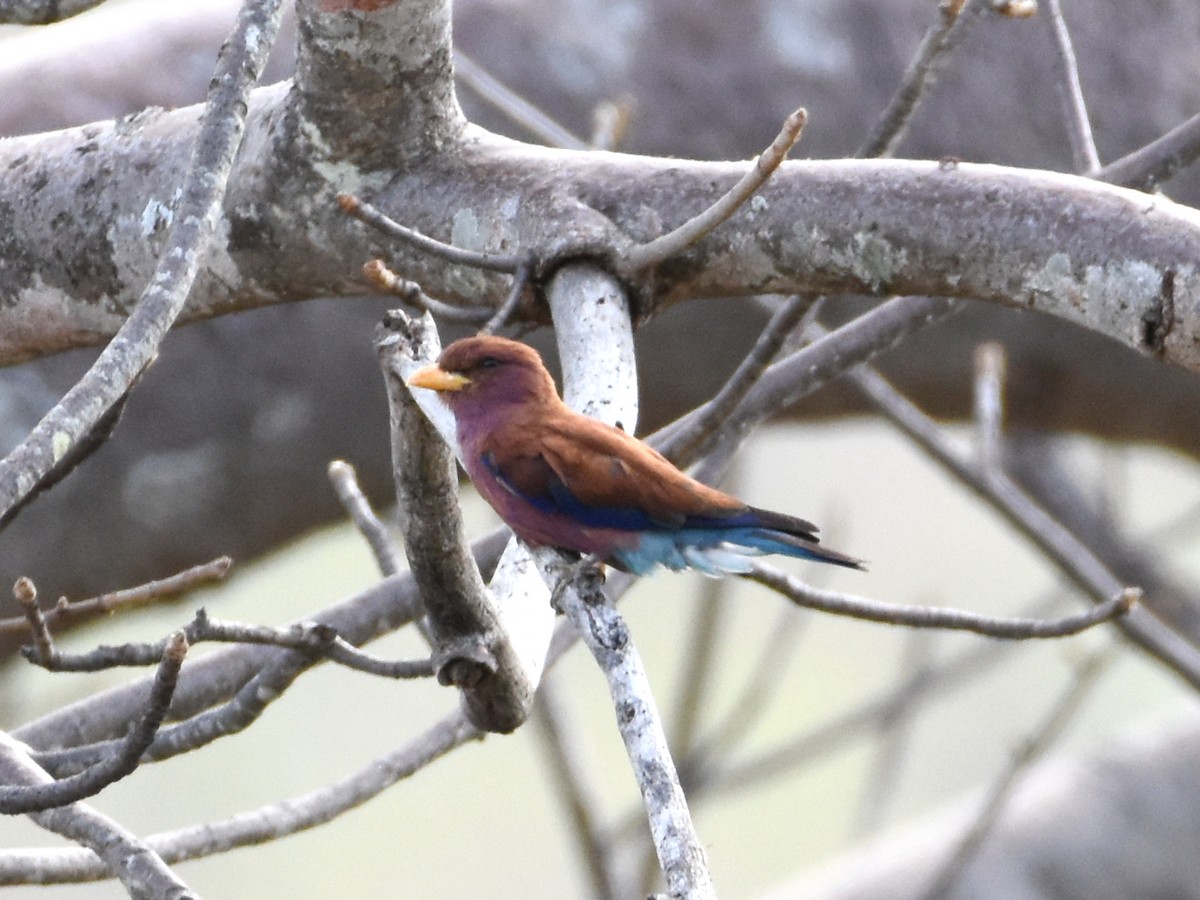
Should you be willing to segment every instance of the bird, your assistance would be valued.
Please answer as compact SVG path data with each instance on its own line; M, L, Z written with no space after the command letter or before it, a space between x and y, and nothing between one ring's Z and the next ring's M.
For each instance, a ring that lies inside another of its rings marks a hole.
M554 381L536 350L520 342L491 334L458 339L443 350L436 363L420 368L407 379L409 387L437 391L453 415L464 468L478 491L519 538L533 546L548 546L595 558L629 574L646 575L660 565L673 570L693 569L712 576L750 571L754 556L778 554L863 570L862 561L819 545L816 526L800 518L755 507L690 477L649 445L620 429L573 411L560 398Z

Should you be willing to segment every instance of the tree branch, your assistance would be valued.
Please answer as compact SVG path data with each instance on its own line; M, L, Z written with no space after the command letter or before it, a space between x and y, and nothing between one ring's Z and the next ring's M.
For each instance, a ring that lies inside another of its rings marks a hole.
M642 796L660 866L672 898L716 897L703 847L695 831L646 674L623 619L595 581L595 568L586 561L579 568L582 578L563 578L564 555L549 548L540 548L533 553L546 575L558 583L554 591L559 604L604 672L615 707L617 722ZM637 389L629 309L619 285L594 266L579 264L560 269L548 290L564 369L564 399L572 408L621 427L636 429Z
M105 0L1 0L0 5L0 24L43 25L65 20L100 5Z
M836 592L817 589L775 567L756 561L746 578L771 588L801 606L829 613L907 627L964 630L995 638L1017 640L1056 638L1073 635L1099 624L1122 616L1129 612L1141 596L1136 589L1125 589L1082 613L1053 619L1000 618L985 616L966 610L937 607L886 603Z
M1185 366L1200 367L1200 274L1200 213L1169 201L1067 175L990 166L890 160L786 161L759 192L758 201L656 272L655 280L638 296L637 313L642 319L686 298L764 293L930 294L1016 305L1060 316L1133 347ZM470 129L468 140L403 171L373 201L381 210L400 210L407 225L433 237L485 252L515 246L539 259L558 259L571 252L620 264L622 253L656 236L654 222L683 221L743 174L742 165L557 151L517 144ZM237 227L275 235L271 283L261 281L262 247L231 247L218 271L203 272L184 318L190 320L263 304L351 291L347 261L392 254L395 265L438 297L498 308L510 291L507 277L471 270L353 234L333 208L311 206L333 198L329 186L286 185L309 192L286 221L305 220L305 232L269 220L249 192L265 190L261 173L233 199ZM95 315L94 301L34 280L33 272L51 269L45 220L31 217L14 198L29 195L50 174L41 167L97 137L78 131L40 139L60 147L31 156L33 138L0 143L0 165L22 158L0 189L0 224L20 243L16 255L28 265L0 287L0 360L11 361L95 339L111 326ZM103 198L111 209L107 223L114 246L146 243L135 227L151 198L173 191L164 162L173 151L161 128L187 129L182 111L172 123L156 120L155 158L139 157L136 145L127 162L147 170L141 189ZM119 306L127 302L128 258L106 252L92 263L110 265L114 279L97 288ZM285 111L278 89L265 89L251 113L257 130ZM57 198L81 193L88 170L60 165L53 174ZM259 138L240 162L259 171L285 150ZM36 310L59 309L63 328L28 339ZM60 208L48 200L45 216ZM80 237L78 248L96 245Z
M88 372L38 424L34 431L0 463L0 516L17 506L50 470L95 428L96 424L129 389L154 357L163 337L183 308L209 242L216 229L221 203L244 130L246 102L262 68L279 23L280 0L261 0L246 3L219 61L205 111L198 128L187 179L180 185L180 198L173 210L161 209L165 222L173 223L168 242L152 277L128 319Z
M415 321L397 312L387 318L376 340L388 393L397 497L403 513L402 526L409 563L421 592L435 642L439 682L459 686L471 721L482 730L509 733L525 721L531 709L536 680L532 680L508 637L499 609L483 583L467 543L458 502L458 480L454 454L422 412L405 381L418 365L434 360L441 349L431 317Z
M183 861L275 839L322 824L378 795L381 791L416 772L466 741L480 739L481 733L471 725L460 711L456 711L404 746L374 760L346 778L312 792L240 814L222 822L207 823L149 837L144 845L169 862ZM56 851L10 851L0 854L0 885L92 881L108 877L111 873L89 853L76 850ZM38 874L31 880L31 870Z
M0 813L8 815L46 810L53 807L62 807L98 793L104 788L132 773L138 766L144 751L150 746L169 708L180 668L189 645L184 633L176 632L166 643L143 714L114 753L78 774L35 786L21 786L5 785L0 788Z
M84 803L73 804L30 814L31 818L44 829L58 834L89 849L67 851L87 860L96 869L96 878L117 877L134 900L196 900L196 895L167 867L162 858L136 836ZM28 758L27 748L0 731L0 782L33 785L45 784L52 779ZM47 872L45 865L21 866L18 884L37 883Z

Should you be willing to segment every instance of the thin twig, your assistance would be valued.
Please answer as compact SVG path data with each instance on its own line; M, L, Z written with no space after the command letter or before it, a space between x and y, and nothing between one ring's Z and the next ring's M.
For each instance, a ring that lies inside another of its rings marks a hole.
M688 459L719 430L724 426L729 417L755 385L785 342L818 301L818 297L811 295L799 295L784 302L775 312L749 352L715 396L701 407L685 429L675 431L658 446L659 451L672 460Z
M703 787L718 758L728 754L738 743L743 741L768 707L768 703L778 691L783 671L799 651L804 630L811 620L804 611L784 608L768 632L762 651L752 656L757 662L730 709L728 716L713 728L681 762L681 771L689 790Z
M719 433L698 445L687 456L676 451L674 461L679 465L688 465L698 456L707 455L715 442L749 434L759 423L817 390L853 367L893 347L929 324L939 321L962 307L957 301L931 297L897 297L888 301L770 366L761 376L732 415L727 418ZM651 436L650 441L656 447L680 429L687 429L704 414L702 407L682 417Z
M363 264L362 271L365 278L377 288L423 310L427 310L440 318L450 321L472 324L480 324L489 320L494 312L490 307L462 307L449 304L427 295L418 283L400 278L384 264L382 260L375 259Z
M1099 180L1143 191L1152 191L1160 184L1172 178L1179 172L1193 163L1200 155L1200 114L1196 114L1157 139L1103 167L1096 175Z
M36 585L27 577L21 577L15 582L13 590L14 597L23 610L24 616L23 620L32 637L33 643L30 648L31 654L43 665L53 658L54 652L53 642L47 626L47 622L37 602Z
M280 698L302 673L313 667L321 658L312 654L293 652L283 654L271 661L245 682L228 701L198 713L180 722L160 729L144 756L147 761L160 761L195 750L221 738L242 732L256 722L269 705ZM60 776L80 771L114 754L119 748L120 740L101 740L93 743L34 753L34 757L46 770Z
M991 7L993 11L1002 16L1019 19L1031 18L1036 15L1038 8L1038 0L991 0Z
M683 757L691 753L701 722L701 714L710 699L708 688L716 673L716 652L719 646L721 634L721 616L727 597L729 582L724 579L706 579L703 584L699 610L692 618L692 628L688 648L683 655L683 668L679 682L682 686L672 722L671 735L675 755Z
M191 717L239 695L249 684L277 665L297 663L306 668L317 660L309 655L263 646L234 646L191 661L173 700L173 715L181 719ZM35 747L70 746L77 743L123 736L130 722L138 713L151 679L143 678L48 714L14 729L13 735ZM340 635L357 645L409 625L420 613L420 599L412 578L405 573L379 582L316 612L311 618L334 627ZM497 529L474 543L482 567L492 567L507 537L507 529ZM268 693L275 688L264 683L261 690Z
M1063 17L1059 0L1042 0L1045 4L1046 15L1043 20L1050 33L1055 49L1053 60L1057 85L1063 106L1072 153L1074 172L1094 177L1100 170L1101 166L1081 86L1077 62L1069 31Z
M768 148L759 156L749 171L721 197L706 209L677 228L653 240L630 249L622 260L629 273L640 273L676 255L697 242L736 212L770 177L786 157L799 138L807 119L805 109L798 109L787 117L779 133Z
M57 807L29 814L30 818L44 829L77 843L81 847L64 852L88 863L95 870L94 879L117 877L131 898L170 898L174 900L197 900L196 896L146 843L111 819L101 814L85 803L77 802L64 807ZM26 746L0 731L0 780L7 784L37 785L47 783L50 777L29 758ZM44 865L49 851L35 850L24 854L33 859L23 859L0 879L0 883L12 885L29 883L29 872L45 873Z
M450 245L396 222L369 203L349 193L341 193L337 195L337 203L345 213L356 218L385 235L402 240L419 249L454 265L463 265L485 270L514 274L522 262L521 258L512 255L470 250Z
M180 669L188 649L188 641L182 632L175 632L166 644L144 712L119 748L112 755L81 772L56 781L35 785L0 785L0 814L10 815L34 812L67 805L97 794L106 787L132 773L138 766L143 754L153 741L168 710Z
M881 717L877 724L877 744L870 769L866 775L852 829L853 834L860 838L875 832L884 820L889 805L893 803L902 783L900 776L902 765L909 746L916 710L913 706L898 704L893 713ZM904 657L899 667L902 677L910 679L918 673L928 669L931 651L931 633L926 631L914 631L909 633L905 642Z
M315 622L298 623L283 629L260 625L249 625L210 619L202 608L186 631L196 642L207 641L246 644L256 643L297 650L319 656L350 669L390 678L407 679L430 677L434 674L433 661L428 659L408 660L388 660L355 647L340 637L330 626Z
M1051 516L1002 472L981 472L954 447L938 426L898 392L880 375L869 366L861 366L848 373L850 381L877 405L880 411L961 482L986 500L1038 546L1059 569L1096 601L1102 602L1121 592L1124 587L1103 562L1074 534ZM1135 642L1195 688L1200 688L1200 652L1172 629L1145 611L1135 608L1116 620L1117 625Z
M455 73L460 82L515 123L525 129L548 146L577 150L591 150L590 145L576 136L546 113L500 82L457 46L454 51Z
M519 265L514 275L512 285L506 299L494 316L489 319L480 331L480 334L492 334L504 327L515 312L522 298L533 272L533 262L527 259Z
M320 789L242 813L223 821L196 825L146 838L145 843L168 862L177 862L271 841L325 823L364 803L398 781L407 778L467 741L480 739L483 733L469 724L462 712L457 710L403 747L372 761L348 777ZM112 874L90 852L66 851L47 860L44 850L27 851L13 850L0 852L0 885L21 884L35 858L45 883L96 881Z
M742 716L738 703L728 721L702 740L691 757L681 761L681 766L689 771L689 798L695 805L718 790L727 791L759 785L827 754L841 751L847 743L877 729L879 721L910 714L934 692L942 692L968 684L975 675L1007 658L1003 644L998 642L974 642L963 652L946 661L930 665L897 684L889 685L881 695L836 718L777 747L755 753L747 758L731 764L722 761L728 747L744 736L748 720ZM742 694L760 705L769 695L771 685L749 689ZM638 823L632 816L616 829L616 835L627 836ZM760 681L774 679L775 667L768 664L760 667ZM773 639L770 646L791 651L795 649L785 641ZM1037 603L1031 614L1045 608L1046 604ZM786 658L781 654L768 659Z
M275 36L281 13L281 0L262 0L244 4L233 32L218 60L187 174L172 217L173 224L151 280L124 324L87 372L41 420L19 446L0 462L0 517L18 505L69 449L86 437L152 361L163 338L183 308L217 226L228 180L244 130L250 90L256 83Z
M433 659L406 660L402 659L388 659L362 650L337 637L325 653L329 660L345 667L369 674L396 679L432 678L436 673L435 663Z
M280 628L264 625L229 622L210 618L205 609L198 609L192 621L181 631L191 645L207 642L268 645L303 652L317 659L324 658L349 668L393 678L409 678L426 677L432 674L432 664L430 660L389 661L359 650L340 637L332 627L318 622L303 622ZM94 672L121 666L142 666L157 663L170 649L173 637L150 643L131 642L120 645L103 645L82 653L64 653L54 648L46 633L46 647L23 648L23 654L31 661L50 671L65 672Z
M335 460L329 463L327 474L343 507L370 548L382 575L389 576L400 571L402 566L397 549L385 525L375 513L360 486L354 466L342 460Z
M800 606L833 614L906 627L964 630L995 638L1009 640L1046 639L1073 635L1106 621L1125 615L1140 599L1140 591L1128 587L1082 613L1046 620L1021 618L989 617L965 610L904 604L892 604L846 594L809 587L797 578L775 567L756 560L746 578L771 588Z
M1078 666L1066 690L1024 746L1016 753L1008 766L993 785L978 816L943 867L938 872L923 900L944 900L959 882L967 867L992 832L1022 778L1057 740L1089 694L1112 658L1111 651L1103 650L1087 656Z
M636 102L634 98L627 96L615 101L602 101L592 111L592 131L590 139L590 149L613 151L619 147L628 129L636 107Z
M54 606L41 612L45 625L52 627L82 616L132 607L177 595L209 582L224 580L232 566L232 558L223 556L162 579L151 581L135 587L112 592L77 601L61 597ZM0 620L0 633L23 633L29 630L29 619L25 616Z
M928 30L903 76L899 87L873 129L854 155L860 158L889 157L906 133L914 112L934 82L941 67L967 31L967 27L984 5L980 0L941 0L938 6L938 19Z
M878 697L867 701L827 723L777 746L757 753L744 760L718 767L700 780L706 791L743 789L764 783L826 754L842 750L848 742L876 729L881 719L903 714L925 702L934 691L942 692L967 684L970 676L1004 658L1001 644L978 642L967 651L942 665L925 670L896 685L889 685ZM710 766L716 766L717 755L702 747L703 758L711 760Z

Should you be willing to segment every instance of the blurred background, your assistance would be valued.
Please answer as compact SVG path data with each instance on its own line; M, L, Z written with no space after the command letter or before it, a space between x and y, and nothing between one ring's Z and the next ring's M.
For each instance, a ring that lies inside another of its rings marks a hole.
M1003 643L972 635L924 633L805 612L755 585L662 573L639 584L622 603L668 724L730 741L713 783L689 794L722 897L802 896L801 880L867 841L976 805L1097 653L1103 667L1052 749L1067 758L1093 758L1196 722L1194 690L1105 627L1066 640ZM71 478L25 512L0 540L2 574L33 576L46 599L124 587L229 552L239 560L228 582L171 604L93 622L62 639L66 649L163 637L202 605L220 619L284 624L346 597L379 579L365 543L342 519L324 470L330 458L346 458L381 508L389 503L386 409L370 341L372 326L394 299L340 298L234 316L174 333L113 438ZM786 111L803 102L813 116L798 155L851 154L895 88L936 9L918 0L756 2L463 0L455 7L458 43L471 59L586 138L597 103L634 98L623 150L744 159L767 143ZM1169 369L1063 324L1009 310L969 309L882 359L883 371L967 445L974 347L998 340L1008 353L1008 412L1013 440L1052 434L1053 460L1105 523L1191 609L1200 586L1200 481L1196 476L1200 411L1194 374ZM1088 605L991 507L967 493L848 390L834 385L752 439L726 486L751 502L815 520L828 544L869 560L867 574L792 565L813 584L882 600L1049 618ZM337 821L284 840L178 866L179 874L204 897L588 897L591 891L547 754L552 752L536 720L512 735L467 745ZM456 706L454 693L433 684L391 683L325 666L306 675L248 731L162 765L146 766L93 801L139 836L222 818L329 784L410 740ZM199 98L236 4L122 1L58 26L0 31L0 133L38 131ZM986 14L951 60L898 153L1070 170L1071 161L1043 27ZM1200 15L1192 4L1079 0L1066 6L1103 161L1130 151L1200 110ZM681 304L639 335L645 432L712 394L753 340L767 313L745 300ZM602 821L630 840L619 856L623 872L638 872L646 847L638 799L602 678L587 654L575 648L548 677L587 763ZM11 447L87 365L90 350L0 372L0 433ZM7 729L131 677L128 672L54 676L15 661L4 669L0 711ZM7 889L12 897L117 898L125 892L111 884ZM524 139L528 133L466 85L461 96L471 118ZM0 847L47 846L48 835L22 819L0 819ZM697 716L683 726L692 663L707 653ZM420 642L402 633L371 646L382 655L421 656ZM484 534L495 518L467 489L470 534ZM923 694L902 691L918 672L954 665ZM885 716L865 713L900 690L914 699ZM293 36L285 32L271 75L286 76ZM1194 174L1169 184L1171 196L1194 203ZM864 307L849 299L830 305L832 323Z

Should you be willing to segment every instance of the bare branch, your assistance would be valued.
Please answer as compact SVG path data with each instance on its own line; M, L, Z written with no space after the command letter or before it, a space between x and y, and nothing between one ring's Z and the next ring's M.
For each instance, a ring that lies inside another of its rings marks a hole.
M799 138L808 117L805 109L798 109L787 117L780 131L769 147L760 154L753 167L713 204L675 229L646 243L628 250L621 261L623 268L630 274L643 272L675 256L698 241L729 218L761 188L782 163Z
M950 895L969 863L993 829L1022 779L1059 738L1068 723L1091 692L1112 659L1112 652L1100 651L1085 658L1078 666L1066 690L1030 738L1013 757L1009 765L992 786L977 819L968 830L951 856L937 873L932 884L924 896L924 900L943 900Z
M277 657L246 680L227 702L202 711L180 722L160 729L144 756L147 761L160 761L195 750L217 740L243 731L254 723L271 703L279 699L299 676L318 662L321 658L313 654L292 652ZM111 739L40 752L34 755L40 765L59 776L80 771L105 759L118 752L120 741Z
M702 584L699 609L694 617L687 651L683 654L682 671L677 681L683 688L677 700L670 733L675 754L686 758L690 753L701 726L702 713L710 699L709 687L717 673L717 651L722 635L720 627L722 611L728 599L729 582L725 579L706 579ZM681 781L686 785L685 773L681 772Z
M493 315L493 309L486 307L475 308L454 306L440 301L426 294L418 283L402 279L393 272L378 258L364 264L362 271L367 280L373 285L388 294L392 294L423 311L427 310L445 320L473 324L481 324L487 322Z
M1003 345L993 342L977 346L975 353L975 375L974 416L979 467L986 471L996 471L1001 467L1003 456L1002 438L1004 413L1004 399L1003 392L1006 361Z
M599 806L593 786L589 783L582 759L582 749L576 739L576 730L565 721L568 711L564 708L552 681L544 681L537 695L535 723L541 731L546 759L572 822L572 829L589 874L594 895L601 900L618 900L623 895L618 889L618 879L614 869L610 842L596 818Z
M786 301L778 308L750 351L716 395L688 419L686 428L673 430L658 443L657 449L671 460L686 460L693 458L701 447L711 440L758 381L784 343L802 321L813 309L819 298L808 295L800 295Z
M956 311L959 307L955 301L929 297L898 297L885 303L769 367L753 386L735 412L726 419L721 432L722 437L747 434L759 423L817 390L850 368L896 345L914 332ZM674 435L678 429L689 429L707 407L702 407L667 427L651 439L656 444ZM716 438L715 434L710 439L699 443L691 453L705 455ZM677 463L686 465L694 460L673 449Z
M1192 164L1200 155L1200 113L1169 131L1154 141L1103 167L1096 175L1100 180L1144 191L1153 191L1160 184L1174 177L1178 172Z
M938 19L928 30L903 76L899 87L869 135L854 154L859 158L890 157L906 133L913 113L935 81L939 71L978 15L987 6L983 0L940 0L938 7Z
M395 478L408 560L421 590L435 643L439 682L460 686L470 719L483 730L507 733L519 726L529 715L535 684L510 641L497 605L484 585L467 544L457 498L458 482L454 455L414 400L404 379L417 363L434 359L440 347L430 318L415 322L396 312L383 325L376 341L388 393Z
M140 900L156 900L160 898L196 900L195 896L150 847L114 821L81 802L70 805L29 814L39 826L88 848L66 851L92 867L94 879L113 877L119 878L133 899ZM51 779L27 757L27 748L0 731L0 780L10 784L40 785ZM5 871L4 861L0 859L0 884L28 884L30 872L36 872L39 883L47 883L48 870L45 864L44 851L32 851L33 863L21 861L9 871Z
M620 145L629 127L636 108L636 102L630 95L615 101L606 101L597 105L592 114L593 128L590 144L593 149L615 151Z
M894 160L808 160L786 162L731 221L660 268L639 299L637 314L643 319L687 298L802 292L945 295L1028 307L1065 318L1178 364L1199 366L1200 274L1193 275L1200 252L1200 213L1154 198L1071 176L990 166ZM403 210L404 222L428 235L457 232L447 208L471 210L457 230L482 247L517 247L539 259L560 259L565 252L618 263L625 252L654 236L660 219L679 216L744 175L744 164L662 160L616 154L575 153L528 146L473 132L471 142L424 159L380 189L374 201L382 211ZM354 290L345 265L347 254L373 256L392 251L377 241L365 247L327 211L318 220L306 206L307 229L273 224L244 209L244 227L267 229L285 243L272 251L279 280L242 292L241 257L231 258L194 293L189 319L226 313L236 308ZM12 361L95 338L108 327L92 308L51 285L35 289L20 279L0 286L0 360ZM420 282L430 294L472 306L498 307L512 287L506 277L452 265L408 247L395 249L394 267ZM12 218L26 207L12 198L11 214L0 221L22 243L19 251L32 269L52 264L36 223ZM28 342L28 312L51 304L63 310L65 326L35 346ZM0 184L0 200L28 195L44 172L26 165ZM124 221L139 221L147 201L109 197ZM255 119L279 113L280 91L265 88ZM0 166L11 155L29 158L30 148L17 139L0 144ZM55 172L61 191L82 190L83 172ZM1144 321L1156 315L1164 324L1161 340L1149 340ZM654 186L654 222L647 222L646 186ZM129 156L157 174L161 161ZM59 151L65 154L84 137L75 132ZM329 246L313 247L325 224ZM133 241L134 235L117 231L112 241ZM270 166L249 154L243 165ZM115 283L113 303L128 302ZM117 277L131 274L113 261ZM145 190L169 189L152 182Z
M342 460L334 460L328 466L328 476L340 501L358 530L363 536L371 550L381 573L385 576L396 574L402 567L397 550L383 522L378 518L361 489L353 466Z
M829 613L907 627L948 629L970 631L990 637L1009 640L1056 638L1076 634L1097 624L1125 615L1133 608L1140 596L1139 590L1127 588L1083 613L1051 620L988 617L968 611L937 607L892 604L835 592L811 588L793 576L765 563L754 561L752 570L745 577L775 590L799 605Z
M661 868L672 898L712 898L717 896L708 871L705 852L692 823L686 799L679 781L644 668L622 616L604 595L595 566L586 560L571 577L564 579L556 596L605 675L614 704L619 728L642 795ZM558 554L550 552L551 565Z
M508 88L460 49L456 49L454 57L456 76L459 82L474 92L482 99L548 146L577 150L589 150L589 144L579 138L516 92Z
M232 697L239 698L238 707L258 711L301 671L315 662L317 658L271 647L242 646L213 653L190 663L182 675L173 703L173 714L182 718L195 716ZM149 682L144 680L111 689L54 712L14 730L14 736L36 747L72 747L124 734L129 722L139 713ZM420 611L419 598L412 578L407 573L383 581L308 618L331 626L351 643L359 644L413 622ZM484 557L484 565L494 562L503 546L503 532L496 532L478 542L477 549ZM228 719L217 714L207 719L220 734L229 733L249 717L240 714Z
M522 261L514 256L469 250L444 243L397 222L378 210L375 206L351 194L343 193L336 198L343 211L388 236L402 240L422 251L455 265L464 265L487 270L515 274Z
M65 20L100 5L105 0L0 0L0 24L33 25L44 25Z
M850 371L849 376L855 385L876 403L881 412L960 481L985 499L1037 545L1048 558L1076 584L1098 602L1109 600L1125 588L1099 559L1071 532L1051 517L1018 486L1002 473L980 472L959 453L945 437L940 428L897 392L875 371L866 366ZM1125 634L1194 687L1200 687L1200 651L1146 610L1135 607L1115 621Z
M508 296L492 318L491 317L481 329L480 334L491 334L504 327L515 313L530 282L533 272L533 263L527 260L519 265L514 275L512 286Z
M855 818L854 831L857 835L867 835L877 830L885 818L888 806L894 802L904 783L901 770L917 720L918 710L899 704L896 714L880 717L877 728L877 741L870 771L865 779ZM904 657L898 669L898 676L909 678L927 669L931 659L931 632L913 631L907 637L904 647Z
M586 560L572 568L579 577L564 577L564 554L547 547L532 552L548 581L554 581L556 604L564 611L604 672L626 750L641 792L661 870L673 897L703 898L716 896L702 845L695 830L641 660L624 621L598 585L596 567ZM555 274L548 290L564 371L564 399L572 408L633 431L636 427L637 393L631 322L627 297L612 277L591 265L566 265Z
M1042 19L1050 31L1056 52L1054 56L1057 86L1061 96L1073 157L1074 171L1093 177L1102 169L1082 92L1076 58L1069 31L1063 16L1059 0L1045 0L1047 15Z
M86 435L129 388L155 356L159 343L182 309L201 265L204 249L212 238L236 152L241 143L249 94L263 66L279 23L281 4L278 0L260 0L244 5L236 27L219 60L189 170L178 204L169 216L174 218L171 237L152 278L131 315L87 373L39 423L28 437L0 463L0 515L17 506L47 472Z
M323 824L373 798L390 786L420 770L463 743L483 737L481 732L472 726L458 710L403 747L367 764L355 773L326 787L240 814L224 821L198 825L146 838L146 845L170 863L206 856L275 839ZM89 882L107 877L111 874L91 853L70 850L49 854L44 851L0 851L0 885L23 883L32 861L38 862L41 883Z
M184 593L209 582L224 580L233 564L229 557L220 557L170 576L133 587L71 602L62 596L52 608L39 611L47 627L68 622L79 617L133 607ZM22 633L29 630L30 622L26 616L0 620L0 633Z
M37 603L36 588L32 580L26 577L21 577L15 582L13 591L14 597L23 610L25 623L33 639L33 645L29 648L31 657L45 666L52 658L55 652L45 617Z
M121 747L113 755L82 772L59 780L34 786L0 786L0 814L14 814L34 812L67 805L96 794L112 783L129 775L137 768L142 755L151 744L169 708L180 668L188 649L188 641L182 632L177 632L167 641L144 713L127 736Z

